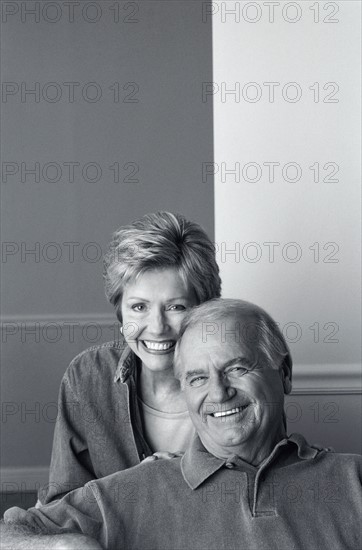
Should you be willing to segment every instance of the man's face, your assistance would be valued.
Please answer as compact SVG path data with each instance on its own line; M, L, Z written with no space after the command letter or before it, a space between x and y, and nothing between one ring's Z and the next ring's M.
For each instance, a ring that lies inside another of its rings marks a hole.
M267 364L264 356L258 353L255 338L255 321L251 315L240 319L233 317L224 319L217 324L201 323L185 332L180 347L180 360L183 367L184 390L191 418L204 445L211 453L223 458L233 455L245 456L245 450L253 447L262 451L272 436L276 438L279 431L283 431L283 414L284 394L281 376L278 370Z

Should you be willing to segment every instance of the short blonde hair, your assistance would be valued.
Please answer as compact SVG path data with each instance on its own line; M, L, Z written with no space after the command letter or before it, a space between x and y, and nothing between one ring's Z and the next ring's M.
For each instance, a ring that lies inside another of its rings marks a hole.
M196 223L188 221L183 215L166 212L157 212L148 214L128 225L120 227L114 234L107 252L104 257L104 274L105 292L108 299L116 308L118 318L121 320L121 303L123 291L127 283L135 279L147 270L174 267L178 270L183 280L195 293L198 303L220 296L221 290L221 281L219 275L219 270L215 258L215 247L201 226Z

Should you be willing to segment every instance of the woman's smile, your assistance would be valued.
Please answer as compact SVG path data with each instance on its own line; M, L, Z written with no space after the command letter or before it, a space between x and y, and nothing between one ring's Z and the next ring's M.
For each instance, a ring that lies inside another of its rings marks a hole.
M141 340L141 343L149 353L156 354L165 354L173 352L176 344L176 340L161 341Z

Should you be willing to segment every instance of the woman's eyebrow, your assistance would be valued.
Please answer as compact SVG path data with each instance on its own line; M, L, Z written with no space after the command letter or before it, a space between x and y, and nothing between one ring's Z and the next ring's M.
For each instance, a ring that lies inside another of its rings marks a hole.
M141 297L133 296L129 296L126 301L128 302L128 301L132 300L136 300L144 302L148 302L150 301L146 299Z
M187 301L189 299L188 296L184 295L183 296L171 297L166 299L165 302L168 302L178 300L183 300ZM135 299L145 302L149 302L151 301L147 299L142 297L134 296L129 296L126 301Z

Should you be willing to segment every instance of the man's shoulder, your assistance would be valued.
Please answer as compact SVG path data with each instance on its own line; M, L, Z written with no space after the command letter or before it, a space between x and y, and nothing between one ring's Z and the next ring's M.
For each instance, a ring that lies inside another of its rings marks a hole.
M353 453L344 453L336 452L330 448L323 448L320 452L324 459L336 464L340 465L344 465L349 464L362 466L362 455Z
M352 483L357 480L362 480L362 455L350 453L344 453L334 452L334 449L327 448L319 451L315 459L316 466L320 468L321 482L323 478L326 479L338 477L338 479L348 481L349 479Z
M126 487L130 488L133 483L135 486L143 488L151 492L154 488L158 491L162 490L162 487L184 484L186 488L187 485L182 476L180 463L182 458L180 457L169 459L161 459L143 462L137 465L122 471L119 471L103 478L90 481L89 485L93 487L97 491L107 494L110 490L116 486L121 487Z

